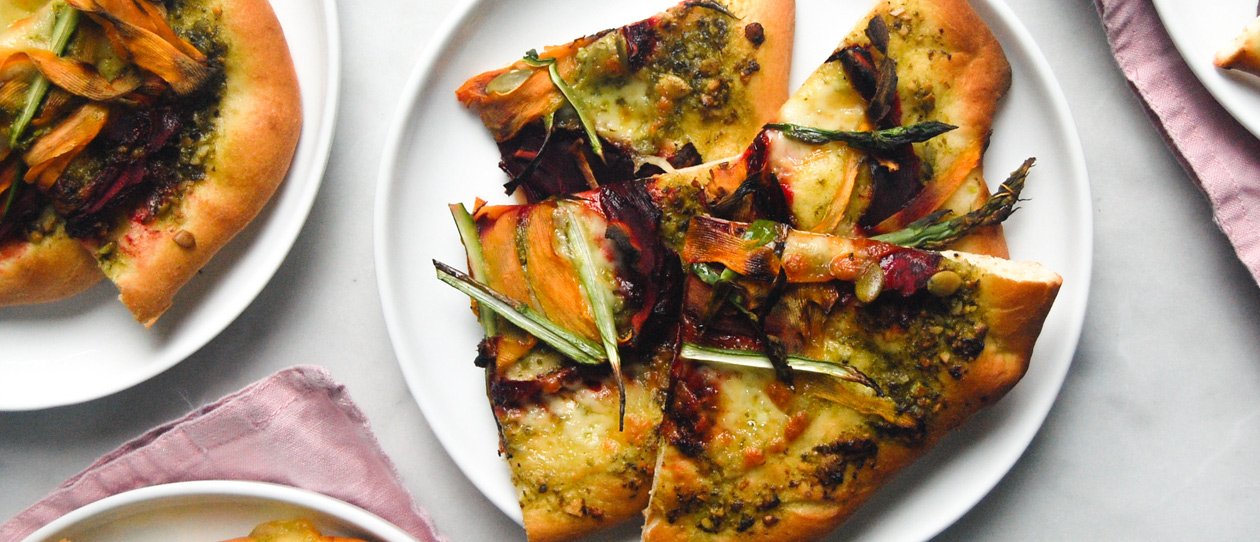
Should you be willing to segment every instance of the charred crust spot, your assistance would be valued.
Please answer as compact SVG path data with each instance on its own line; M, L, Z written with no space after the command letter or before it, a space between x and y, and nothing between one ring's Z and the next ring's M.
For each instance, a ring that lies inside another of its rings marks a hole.
M975 335L969 336L963 336L955 338L950 345L953 351L958 355L969 361L977 358L983 350L985 345L985 339L988 330L987 326L982 326L977 330Z
M759 64L755 59L751 59L740 67L740 73L742 80L746 82L749 79L761 69Z
M756 21L744 27L744 34L747 40L756 47L758 47L764 43L765 39L764 29L762 25Z
M478 344L478 354L474 361L474 365L483 369L493 365L498 356L498 343L497 339L486 337Z
M816 462L815 475L819 484L830 490L842 484L852 467L855 476L857 470L862 468L874 460L878 452L878 445L871 439L854 439L845 441L839 441L815 447L813 451L815 455L812 459Z
M627 62L632 73L636 72L645 66L655 50L658 40L656 33L651 20L646 20L622 27L620 31L625 41L627 50Z
M674 367L671 375L675 383L672 389L672 395L666 407L665 419L662 425L662 432L667 442L689 457L699 457L703 452L709 437L708 432L716 422L714 418L719 407L717 383L704 373L698 370L695 364L688 362L679 362Z

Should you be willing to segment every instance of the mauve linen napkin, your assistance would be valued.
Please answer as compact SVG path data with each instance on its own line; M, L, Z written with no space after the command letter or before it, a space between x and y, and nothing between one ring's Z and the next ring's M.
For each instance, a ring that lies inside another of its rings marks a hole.
M422 542L446 542L400 480L392 462L380 448L362 412L351 401L345 389L322 368L301 365L280 372L175 421L156 428L118 448L67 481L43 499L0 526L0 541L17 541L64 514L102 498L136 488L181 481L227 479L271 482L312 490L357 505L397 525Z
M1095 0L1115 57L1121 69L1147 107L1149 113L1171 150L1210 200L1216 222L1232 243L1236 252L1256 281L1260 283L1260 142L1242 126L1213 98L1192 73L1174 46L1150 0ZM1237 25L1241 31L1246 20Z

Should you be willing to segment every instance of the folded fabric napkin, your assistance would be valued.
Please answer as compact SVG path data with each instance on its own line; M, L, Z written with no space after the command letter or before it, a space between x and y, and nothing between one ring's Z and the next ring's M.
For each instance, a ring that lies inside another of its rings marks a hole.
M1256 280L1260 284L1260 142L1240 124L1214 99L1193 74L1173 44L1150 0L1095 0L1112 49L1120 67L1141 99L1171 150L1209 199L1216 222L1232 243L1237 254Z
M61 485L48 496L0 526L0 541L17 541L64 514L105 497L141 487L181 481L229 479L271 482L312 490L357 505L397 525L422 542L446 542L401 482L393 464L380 448L362 412L351 401L345 389L322 368L301 365L280 372L175 421L156 428L116 449Z

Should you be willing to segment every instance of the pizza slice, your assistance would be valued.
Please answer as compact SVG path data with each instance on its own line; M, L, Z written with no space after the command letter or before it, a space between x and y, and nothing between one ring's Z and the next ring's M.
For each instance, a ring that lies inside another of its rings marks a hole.
M487 390L505 458L519 498L527 534L531 541L567 540L639 517L646 505L657 453L658 435L672 358L682 271L670 243L680 243L687 218L705 211L705 185L737 185L745 178L744 161L738 159L665 173L647 181L610 184L575 196L526 205L478 206L470 216L459 205L453 207L469 257L470 278L439 265L439 276L475 297L486 335L479 349L478 365L485 369ZM517 314L531 315L536 321L508 317Z
M793 227L808 231L866 237L892 232L943 210L963 214L980 206L990 196L982 172L982 156L988 142L998 102L1010 85L1010 67L997 40L966 0L881 0L859 26L784 105L767 135L771 152L767 174L778 181L787 196ZM943 125L953 128L927 140L863 149L840 139L842 132L903 129ZM979 231L954 248L1000 256L1008 255L1000 226Z
M1255 75L1260 75L1260 16L1248 24L1241 33L1232 40L1229 45L1218 51L1214 58L1214 65L1224 69L1238 70Z
M582 192L607 183L636 178L739 155L788 96L787 86L795 17L793 0L688 0L645 20L535 52L507 66L473 77L456 92L459 100L479 115L499 146L509 194L520 187L530 202L554 195Z
M703 217L692 220L682 258L691 271L683 301L679 351L662 429L663 441L644 533L644 541L814 540L835 529L892 476L981 408L1001 398L1025 374L1035 341L1062 280L1058 275L1037 264L955 252L931 252L865 239L853 239L796 231L772 223L734 223Z
M295 72L278 22L267 1L191 0L177 3L113 0L68 0L51 3L30 19L12 25L0 39L6 68L0 91L0 129L8 143L4 150L17 174L7 191L36 198L50 230L63 248L66 235L118 286L121 299L138 321L150 326L171 304L176 292L261 210L286 174L300 131L300 101ZM55 276L68 270L30 263L37 248L27 212L3 218L23 221L10 231L24 230L26 249L10 252L21 263L5 262L0 284L11 283L10 270L24 268L24 273Z

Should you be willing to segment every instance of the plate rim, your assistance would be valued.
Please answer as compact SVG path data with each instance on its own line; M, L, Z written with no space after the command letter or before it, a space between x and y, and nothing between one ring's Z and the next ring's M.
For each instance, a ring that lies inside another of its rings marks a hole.
M1175 49L1194 77L1220 106L1237 122L1255 137L1260 138L1260 113L1249 113L1248 104L1240 103L1243 98L1238 97L1231 86L1238 83L1233 77L1254 78L1249 75L1235 74L1231 77L1230 71L1217 68L1209 57L1200 57L1195 49L1197 42L1184 25L1180 24L1175 5L1171 0L1151 0L1160 23ZM1253 18L1240 22L1234 34L1224 38L1230 38L1240 33ZM1222 39L1214 51L1228 44L1228 39ZM1256 82L1251 82L1251 86L1256 86ZM1206 50L1207 44L1201 46Z
M325 29L323 34L327 73L322 81L325 97L322 109L314 115L321 127L311 144L311 178L292 198L295 213L291 220L275 226L279 231L277 242L283 249L268 253L259 266L265 276L245 285L249 287L228 310L228 314L204 329L191 333L196 338L182 342L172 341L175 347L158 350L148 363L129 372L129 378L122 379L77 395L42 395L30 401L12 402L0 393L0 412L20 412L41 410L85 403L124 391L149 380L179 364L214 340L249 308L274 277L290 253L307 221L326 174L340 105L341 53L340 25L336 8L337 0L321 0ZM274 207L274 198L267 206Z
M244 480L199 480L167 483L133 489L86 504L52 521L25 537L21 542L49 542L50 536L107 512L132 506L140 506L160 500L193 497L232 497L264 499L311 509L353 524L377 536L385 536L388 542L415 542L414 537L374 513L351 503L320 493L302 488L275 483Z
M1027 28L1003 0L971 0L976 10L987 9L1006 26L1017 45L1030 62L1027 67L1045 84L1053 116L1062 127L1067 161L1063 167L1072 176L1074 197L1070 199L1078 214L1075 224L1081 228L1080 237L1072 239L1077 248L1069 253L1080 262L1071 269L1056 269L1066 279L1075 281L1069 297L1060 296L1056 309L1069 312L1061 318L1068 333L1063 339L1065 359L1052 364L1055 370L1046 375L1047 390L1033 399L1021 416L1035 418L1036 423L1019 426L1011 452L998 456L1002 468L990 470L991 475L977 485L985 488L968 498L958 500L947 514L949 519L917 530L916 539L925 540L937 535L955 523L992 491L1024 454L1044 423L1059 395L1078 348L1087 309L1093 274L1094 230L1089 177L1079 132L1061 85L1040 47ZM417 358L403 339L407 332L402 325L396 286L389 275L393 259L387 250L389 204L396 187L402 139L412 127L409 122L417 113L422 89L435 74L441 52L446 50L477 7L489 0L460 0L440 26L424 50L405 87L390 128L379 173L374 213L374 250L378 291L388 334L410 392L426 417L441 410L430 399L415 391L420 377L410 365ZM460 468L462 473L487 500L516 523L521 524L519 507L514 499L505 504L481 488L479 483L467 473L469 460L451 453L447 442L454 437L444 425L427 422L445 452Z

